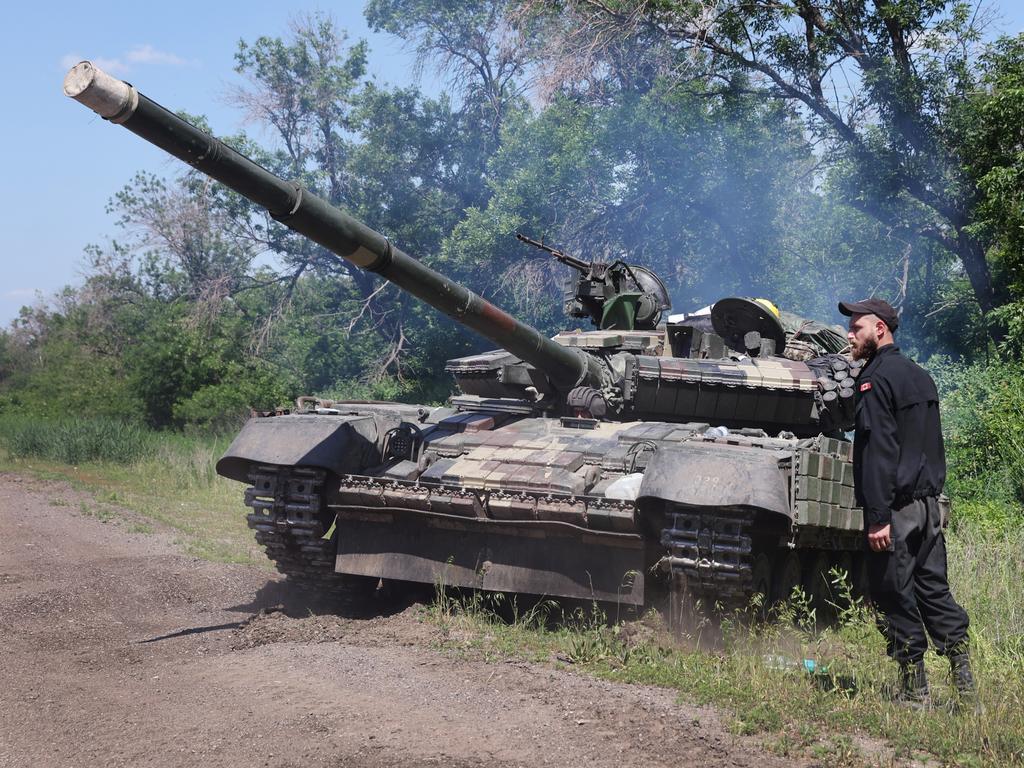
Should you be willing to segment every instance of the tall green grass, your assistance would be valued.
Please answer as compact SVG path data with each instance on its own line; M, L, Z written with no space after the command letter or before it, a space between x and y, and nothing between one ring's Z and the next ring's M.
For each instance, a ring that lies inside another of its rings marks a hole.
M133 464L153 455L157 446L156 436L140 424L119 419L98 417L72 417L56 420L37 419L7 415L0 418L0 441L11 456L18 458L40 458L71 465L94 461L104 461Z
M942 413L948 469L946 491L954 500L954 526L965 520L976 520L994 528L1010 529L1024 525L1024 368L1024 364L1001 362L965 366L940 360L932 366L942 398Z

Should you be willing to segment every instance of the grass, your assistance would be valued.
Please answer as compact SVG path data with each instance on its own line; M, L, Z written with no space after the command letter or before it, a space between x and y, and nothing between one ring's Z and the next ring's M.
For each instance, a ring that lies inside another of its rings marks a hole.
M80 513L107 522L117 520L121 509L136 513L123 523L131 533L150 533L160 528L171 529L187 553L212 561L245 563L271 567L246 525L241 485L217 476L214 464L227 446L227 439L192 437L154 432L115 421L87 419L50 422L4 417L0 419L0 470L31 474L45 480L67 481L90 492L95 502L78 508ZM94 446L89 457L84 459L79 446ZM110 442L101 449L95 447L100 436ZM59 498L50 502L57 507L68 503ZM61 456L77 458L72 462L61 460Z
M29 458L38 458L71 465L92 461L103 461L130 463L152 454L156 441L154 434L138 424L112 418L86 418L76 417L57 420L43 420L24 417L5 416L0 427L4 444L12 455Z
M99 505L90 505L84 502L79 505L79 513L84 517L90 517L105 523L116 519L116 511Z
M526 602L503 596L438 590L439 597L428 609L429 620L438 625L445 651L494 661L515 658L574 669L606 679L666 687L687 700L716 705L731 713L731 728L736 734L759 735L766 749L778 755L810 757L828 765L861 765L896 758L918 758L951 765L990 766L1024 764L1024 530L1018 525L987 525L984 518L964 517L948 536L950 581L971 616L975 669L985 710L982 714L914 713L891 704L887 690L896 676L868 610L859 605L843 613L837 626L815 633L813 615L798 601L776 624L760 625L742 621L723 621L713 647L707 648L705 626L699 625L682 640L668 636L657 613L629 622L612 622L594 605L566 609L551 601ZM270 566L246 526L240 484L217 477L214 463L226 446L225 440L166 435L135 441L130 430L122 432L129 444L147 446L119 459L95 458L68 465L54 458L60 451L42 456L24 448L57 438L24 441L25 430L8 419L0 419L0 469L66 481L90 491L93 500L79 507L79 513L122 525L136 533L171 528L190 554L212 560ZM945 661L928 654L929 675L939 699L951 696ZM883 757L863 751L864 737L886 745ZM815 674L806 673L801 661L812 658L818 665ZM118 520L122 509L134 511L130 519ZM54 435L70 434L66 421ZM54 506L70 506L70 502L56 497Z
M671 688L688 700L724 707L732 713L732 731L744 735L760 734L767 749L779 755L808 755L829 765L862 765L877 762L879 756L862 753L857 741L863 737L881 741L896 759L933 759L949 765L1000 766L1024 763L1024 534L1020 531L997 534L978 527L962 526L950 539L950 573L956 594L971 615L975 670L984 712L954 714L942 708L926 713L911 712L890 702L896 669L886 656L870 610L859 604L841 613L837 626L813 632L814 616L799 600L776 623L765 625L735 620L722 622L717 645L709 650L696 641L701 627L680 639L670 637L656 613L630 623L608 623L599 609L579 610L554 626L545 621L554 609L546 604L511 617L506 598L478 595L455 599L443 592L428 614L441 629L444 648L489 659L514 657L568 666L605 679ZM946 661L930 653L927 661L934 695L941 702L953 700ZM814 659L816 672L807 673L802 660Z

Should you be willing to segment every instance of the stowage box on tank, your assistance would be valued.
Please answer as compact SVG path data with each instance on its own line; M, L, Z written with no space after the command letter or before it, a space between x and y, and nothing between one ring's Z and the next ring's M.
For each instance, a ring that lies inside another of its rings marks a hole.
M744 604L756 593L780 601L801 584L820 605L828 592L828 571L835 565L850 573L855 591L862 587L862 513L853 503L851 445L841 437L852 421L853 384L860 366L842 355L846 340L834 329L787 315L765 301L729 297L698 313L661 319L669 304L662 282L647 269L620 261L609 264L584 262L528 239L580 273L566 306L572 316L591 318L596 330L563 332L551 339L404 253L384 237L298 185L284 181L142 95L133 87L82 61L65 77L65 93L267 209L276 220L407 291L490 340L498 350L448 361L461 392L444 408L300 398L294 413L253 417L217 464L218 473L244 483L249 525L279 569L293 579L352 595L371 592L382 579L640 604L667 586L672 612L688 597L729 605Z

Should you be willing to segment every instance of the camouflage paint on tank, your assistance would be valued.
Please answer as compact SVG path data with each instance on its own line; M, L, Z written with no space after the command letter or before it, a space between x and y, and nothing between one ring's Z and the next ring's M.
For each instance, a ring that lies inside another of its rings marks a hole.
M704 310L659 329L661 281L638 265L590 263L583 272L584 288L602 287L600 302L654 298L643 324L611 323L650 330L567 331L552 339L397 248L390 240L297 184L281 179L122 82L83 61L65 79L65 93L253 201L277 221L428 304L502 348L447 363L463 393L443 409L387 403L343 403L300 398L298 412L254 417L217 464L219 473L250 484L244 496L258 540L286 574L323 586L374 585L383 577L641 604L647 579L667 585L675 599L694 592L709 600L749 598L768 560L791 561L794 551L809 552L818 564L826 554L858 552L861 517L852 500L849 444L821 434L838 435L852 424L856 363L842 356L844 339L838 330L797 319L775 334L775 323L762 310L728 312L728 334L712 333ZM749 299L725 297L721 307L750 307ZM756 316L760 324L747 329L744 318ZM631 270L650 275L643 282Z

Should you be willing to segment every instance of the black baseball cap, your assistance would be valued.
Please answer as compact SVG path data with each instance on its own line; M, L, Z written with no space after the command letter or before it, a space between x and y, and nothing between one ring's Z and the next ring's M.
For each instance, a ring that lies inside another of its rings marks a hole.
M897 313L889 303L882 299L873 297L853 302L839 302L838 306L840 313L846 316L865 314L872 314L880 318L888 327L891 332L895 332L899 324L899 319Z

